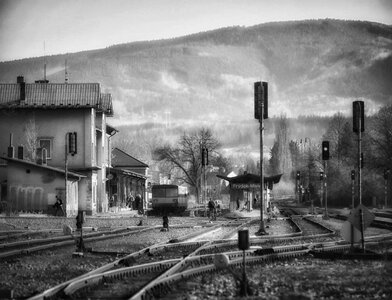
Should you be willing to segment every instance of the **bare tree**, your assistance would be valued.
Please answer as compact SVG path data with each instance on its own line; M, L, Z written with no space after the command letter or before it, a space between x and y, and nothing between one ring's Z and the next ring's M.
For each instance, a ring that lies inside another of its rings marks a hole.
M374 161L374 165L377 169L388 168L392 169L392 105L381 108L380 110L375 116L372 125L371 133L369 134L374 151L373 150Z
M201 129L188 133L184 133L179 140L174 146L167 144L163 146L156 148L154 152L156 160L168 163L177 173L177 179L188 184L195 192L198 199L200 191L201 169L201 148L207 148L209 152L210 163L212 163L217 150L220 146L220 144L213 134L210 129L202 128Z
M121 133L115 136L113 142L113 147L116 147L128 153L138 159L141 160L151 166L154 162L152 157L154 151L158 146L162 144L161 132L151 132L147 135L146 130L141 130L131 131L131 130L124 133Z
M333 152L333 156L335 156L338 166L340 166L342 161L343 143L343 138L345 131L345 127L348 121L340 111L333 116L326 133L324 134L323 139L330 141Z
M277 127L275 130L275 134L276 138L275 139L274 144L271 150L270 167L270 172L273 174L277 174L282 173L289 174L291 173L292 165L290 151L290 146L288 128L288 122L286 116L281 116L278 122Z
M37 149L39 147L38 142L38 128L35 121L35 117L34 116L28 120L24 127L25 146L26 150L26 160L33 161L37 160L36 159L36 155Z

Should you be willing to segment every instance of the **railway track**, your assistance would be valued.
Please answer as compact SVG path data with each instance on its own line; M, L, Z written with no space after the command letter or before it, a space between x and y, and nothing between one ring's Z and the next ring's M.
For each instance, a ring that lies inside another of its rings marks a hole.
M39 263L40 259L49 266L44 269L49 273L55 271L57 257L66 262L66 268L62 270L64 282L47 280L45 291L41 288L34 293L34 289L20 295L33 299L62 298L98 298L101 294L105 298L116 297L141 299L162 293L153 281L160 278L171 286L180 273L185 278L191 278L201 270L208 269L207 273L216 272L214 265L214 256L222 254L229 255L231 267L236 269L235 254L240 261L237 243L237 230L245 226L249 229L251 248L246 253L251 266L256 258L272 254L271 260L291 258L282 253L305 251L305 256L312 250L326 249L333 246L340 246L345 243L330 228L322 228L326 224L317 225L320 218L303 216L297 213L290 217L279 217L266 223L269 235L260 237L255 235L259 228L258 220L224 222L223 220L210 224L204 221L202 225L172 226L169 232L160 232L161 226L122 228L114 230L106 229L88 233L98 235L84 240L90 252L85 252L83 257L70 258L75 245L72 238L67 241L72 243L67 246L60 246L47 250L38 249L42 244L32 245L34 238L26 240L25 236L2 240L2 244L9 243L24 243L31 248L37 247L37 252L29 251L3 258L7 264L20 264L22 269L30 260L22 259L31 257ZM70 293L73 288L77 286L76 281L84 282L92 275L91 283L83 284ZM59 236L62 232L54 232L50 239ZM6 272L5 265L1 263L0 268ZM263 262L262 258L260 263L268 263L268 259ZM36 275L35 281L42 280ZM137 296L142 289L141 298ZM383 243L389 243L386 237ZM113 231L116 233L112 235L108 232ZM173 267L178 264L184 267ZM17 245L13 250L19 250ZM277 253L279 258L273 258ZM115 289L115 294L110 295ZM105 241L110 238L110 242ZM50 266L52 261L54 266Z
M219 224L202 228L199 226L192 232L188 234L169 239L151 246L145 247L141 249L140 244L136 243L136 247L127 248L131 253L89 272L88 273L78 277L82 278L99 273L110 271L123 267L130 267L148 263L148 264L161 261L163 259L168 260L166 258L181 255L186 255L207 242L205 241L198 241L185 243L182 241L195 239L198 236L204 236L208 232L216 232L219 228L223 227L230 232L238 229L243 224L230 221L220 225ZM59 293L65 285L61 284L54 288L32 298L33 299L43 299L49 296L53 297L54 294L57 299ZM100 251L94 251L100 254L106 254L110 251L104 249ZM225 230L220 230L223 238L226 235ZM170 228L171 237L173 236L172 232L176 230L176 228ZM167 236L167 232L163 232L161 236ZM140 240L143 237L135 238ZM99 247L99 242L95 245ZM159 230L156 227L155 230Z
M214 261L217 255L225 255L228 259L228 267L235 268L241 265L243 252L237 249L236 233L239 228L248 227L250 235L250 249L245 252L247 264L251 265L267 263L273 261L294 258L307 255L313 251L332 249L343 249L347 247L347 243L338 238L333 230L314 220L297 215L293 218L287 218L287 222L292 224L293 232L285 235L256 237L251 233L257 231L257 220L245 223L233 223L222 231L222 226L213 226L204 232L194 233L144 248L76 278L68 280L29 299L63 298L71 297L75 299L94 298L151 299L170 292L174 284L180 280L187 280L196 276L217 271ZM385 241L391 239L390 235L378 239ZM372 243L377 244L377 238L373 238Z
M66 235L59 235L47 238L31 239L26 239L8 242L4 239L0 245L0 258L5 258L20 255L30 254L34 252L67 246L75 245L75 239L79 237L79 232L75 232L74 236ZM84 242L87 243L94 241L116 238L143 232L154 229L154 227L147 227L145 228L136 227L132 228L124 228L113 230L88 233L83 235ZM9 238L13 238L23 236L30 236L36 234L34 233L25 232L17 235L9 235Z

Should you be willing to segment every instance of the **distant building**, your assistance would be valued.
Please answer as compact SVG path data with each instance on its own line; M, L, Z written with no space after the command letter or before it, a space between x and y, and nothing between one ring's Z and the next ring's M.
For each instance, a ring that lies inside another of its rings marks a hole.
M107 169L110 165L110 138L118 131L107 123L107 117L113 116L113 111L111 95L102 93L99 83L49 83L44 81L33 83L26 83L23 77L19 76L16 83L0 84L0 156L6 159L0 160L0 180L1 186L0 201L11 208L16 202L19 209L44 209L54 203L56 194L62 198L68 215L74 215L78 209L86 211L89 215L99 212L104 212L108 210L108 197L106 189ZM27 174L32 174L36 178L27 178ZM77 198L77 209L72 203ZM41 189L39 193L28 192ZM51 182L50 188L46 185ZM20 177L14 175L20 173Z
M251 174L246 172L242 175L234 176L228 177L230 176L217 175L217 177L229 182L230 194L230 211L235 211L240 205L240 209L244 208L245 203L246 205L246 209L250 210L255 206L260 206L260 175ZM264 189L263 210L266 210L266 208L270 207L270 193L272 190L274 184L278 184L281 178L282 174L272 176L264 176ZM257 199L255 204L254 199Z
M142 195L145 207L148 199L146 188L148 165L135 158L118 148L114 148L112 151L112 168L107 169L108 177L108 190L110 195L116 195L116 206L125 206L127 199L131 194L134 198L138 194Z

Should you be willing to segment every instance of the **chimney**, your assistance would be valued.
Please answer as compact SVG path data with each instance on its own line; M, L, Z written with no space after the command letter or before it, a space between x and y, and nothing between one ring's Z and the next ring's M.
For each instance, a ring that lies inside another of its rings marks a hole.
M17 79L17 83L20 84L20 100L23 101L25 100L26 91L25 86L24 77L22 76L18 76Z
M23 160L24 158L24 147L22 146L18 146L18 152L17 157L18 159Z
M12 145L13 134L11 132L10 134L10 144L8 148L8 157L10 158L14 158L14 147Z

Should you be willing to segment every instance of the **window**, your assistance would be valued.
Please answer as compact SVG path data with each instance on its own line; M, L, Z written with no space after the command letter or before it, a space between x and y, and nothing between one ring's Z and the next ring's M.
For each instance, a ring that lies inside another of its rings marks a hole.
M39 147L41 148L45 148L46 150L47 155L47 159L51 159L52 157L53 139L51 138L39 138Z
M178 197L178 188L176 187L174 188L167 188L166 191L166 197Z

